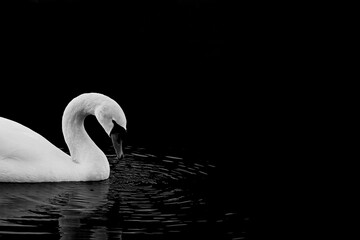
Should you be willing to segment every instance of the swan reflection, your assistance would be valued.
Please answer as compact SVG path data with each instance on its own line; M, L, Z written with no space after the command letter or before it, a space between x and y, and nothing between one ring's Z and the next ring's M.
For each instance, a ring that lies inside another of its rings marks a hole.
M108 181L101 182L97 182L59 183L21 184L0 184L0 224L7 232L3 232L0 228L0 234L25 235L29 232L33 233L35 232L45 234L58 234L63 239L72 239L79 234L83 237L96 238L107 233L103 226L91 228L91 226L82 227L84 224L84 220L97 214L101 217L104 209L109 203L108 199L109 185Z
M223 212L209 204L209 200L203 190L204 183L214 167L211 165L166 155L155 156L137 148L126 148L127 156L119 162L115 155L107 155L112 171L108 180L97 182L39 183L0 183L0 240L2 236L18 240L25 239L33 235L38 239L137 239L205 239L214 237L218 239L235 239L241 235L241 229L238 224L240 215Z

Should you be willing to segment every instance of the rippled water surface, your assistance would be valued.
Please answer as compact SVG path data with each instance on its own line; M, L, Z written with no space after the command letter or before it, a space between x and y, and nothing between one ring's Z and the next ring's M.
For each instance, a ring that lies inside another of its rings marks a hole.
M216 211L209 205L206 196L201 189L202 183L205 183L215 166L201 162L187 161L180 156L153 155L142 149L127 147L125 160L117 161L113 155L108 155L111 166L111 174L109 179L99 182L55 183L23 184L0 184L0 239L25 239L31 235L38 239L201 239L247 239L244 227L247 220L239 216L236 212Z

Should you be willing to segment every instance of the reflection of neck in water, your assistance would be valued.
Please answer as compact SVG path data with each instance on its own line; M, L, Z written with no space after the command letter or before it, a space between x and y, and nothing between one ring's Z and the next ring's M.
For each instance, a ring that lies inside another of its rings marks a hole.
M81 226L81 220L99 208L103 206L108 202L107 198L109 189L109 181L101 181L103 182L73 183L53 183L49 184L45 183L37 184L0 184L0 223L8 223L26 225L34 225L33 221L26 221L27 218L39 219L39 221L48 221L48 227L50 221L58 221L58 225L51 229L47 227L43 229L43 231L54 233L59 233L62 239L71 239ZM87 229L89 236L95 232L90 229Z

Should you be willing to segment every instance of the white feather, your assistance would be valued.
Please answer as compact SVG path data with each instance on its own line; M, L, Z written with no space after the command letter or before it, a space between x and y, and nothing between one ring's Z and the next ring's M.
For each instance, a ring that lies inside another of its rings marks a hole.
M107 179L110 173L110 169L108 161L105 155L102 151L91 139L86 132L84 126L84 120L87 115L91 114L95 115L99 122L107 133L109 134L113 126L112 120L116 121L118 124L126 129L126 119L123 111L119 105L112 99L104 95L96 93L86 93L75 98L69 103L64 112L62 120L62 128L65 140L68 146L71 156L65 153L36 132L14 121L0 117L0 182L48 182L71 181L94 181Z

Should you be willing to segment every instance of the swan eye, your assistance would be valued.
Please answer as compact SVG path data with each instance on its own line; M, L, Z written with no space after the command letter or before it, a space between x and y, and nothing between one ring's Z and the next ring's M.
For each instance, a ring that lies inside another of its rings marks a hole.
M114 134L118 135L119 136L118 138L120 141L120 139L124 140L126 136L126 130L115 122L116 121L112 120L113 124L113 127L110 133L110 136Z

